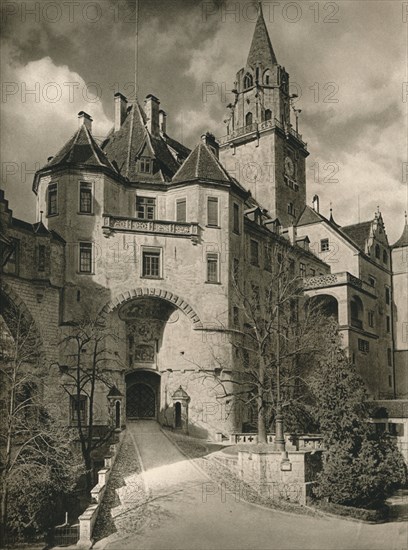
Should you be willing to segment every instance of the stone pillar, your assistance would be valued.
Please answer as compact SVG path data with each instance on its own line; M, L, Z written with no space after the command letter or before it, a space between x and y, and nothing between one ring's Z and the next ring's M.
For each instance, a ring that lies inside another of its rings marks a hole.
M173 403L173 429L183 431L181 432L188 434L188 408L190 400L189 396L180 385L180 386L174 393L172 397Z

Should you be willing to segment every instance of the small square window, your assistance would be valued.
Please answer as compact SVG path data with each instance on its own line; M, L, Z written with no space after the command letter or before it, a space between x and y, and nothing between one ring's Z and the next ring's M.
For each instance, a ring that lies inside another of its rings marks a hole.
M368 277L368 281L370 285L370 286L375 287L376 283L376 278L374 276L370 275Z
M49 216L58 214L58 190L56 182L55 184L50 184L48 187L47 211L47 212Z
M92 273L92 265L93 261L92 254L92 243L79 243L79 271L82 273Z
M160 270L160 251L143 251L142 258L142 276L145 277L156 278L160 278L161 275Z
M368 353L369 351L369 342L365 340L361 339L358 339L358 350L364 353Z
M320 251L323 252L329 251L329 239L322 239L320 242Z
M142 157L139 161L139 171L142 173L151 173L152 169L152 161L151 159L146 157Z
M79 213L92 213L92 183L80 182L80 202Z
M217 283L219 282L219 278L218 255L214 253L210 253L208 254L207 255L207 282L210 283Z
M258 266L259 266L259 245L258 241L251 239L250 242L250 261L251 265Z
M179 222L186 222L186 200L185 198L183 199L178 199L176 202L176 221Z

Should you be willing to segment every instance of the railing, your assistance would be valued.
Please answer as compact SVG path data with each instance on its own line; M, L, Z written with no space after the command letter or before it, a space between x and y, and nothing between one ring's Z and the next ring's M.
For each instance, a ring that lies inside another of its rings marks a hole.
M303 435L295 434L285 434L285 443L288 449L296 450L323 449L322 438L321 434L307 434ZM230 444L258 444L258 435L255 433L232 433L230 436ZM275 434L267 434L267 444L275 444Z
M298 140L306 147L308 145L302 139L302 135L295 131L291 126L286 127L276 118L265 121L258 123L253 123L236 129L224 136L223 136L218 140L221 146L242 136L256 132L261 132L273 128L279 128L287 134L294 136Z
M58 527L55 527L52 536L52 546L67 546L76 545L79 540L79 524L70 526L66 525Z
M169 221L149 220L142 220L135 218L130 218L115 216L104 216L103 227L103 231L107 237L110 233L114 231L137 232L176 236L194 239L198 238L199 228L199 223L189 223Z
M363 288L363 281L347 272L340 272L342 273L322 275L303 279L304 287L309 289L318 288L323 288L329 286L335 286L341 284L351 284L359 288Z

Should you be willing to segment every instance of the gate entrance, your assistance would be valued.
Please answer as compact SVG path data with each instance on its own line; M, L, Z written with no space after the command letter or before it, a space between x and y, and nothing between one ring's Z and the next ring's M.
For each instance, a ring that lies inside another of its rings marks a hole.
M149 385L142 383L136 383L127 388L126 403L126 411L128 419L143 419L156 418L156 396L154 390Z

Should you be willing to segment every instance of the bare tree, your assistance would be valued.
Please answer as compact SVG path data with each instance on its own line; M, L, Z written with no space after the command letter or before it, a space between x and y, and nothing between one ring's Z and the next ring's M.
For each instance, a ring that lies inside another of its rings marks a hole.
M303 278L296 273L294 259L282 245L276 252L277 262L270 262L257 280L251 280L240 272L233 273L233 330L229 329L230 340L240 358L226 376L225 361L214 356L219 365L221 374L216 378L225 398L232 397L247 406L256 410L258 439L260 443L266 442L268 430L274 421L276 429L276 443L278 450L285 451L283 420L283 413L293 412L304 397L305 389L305 374L313 359L313 355L322 348L319 333L323 328L326 317L321 306L305 297L303 289Z
M0 432L1 474L1 537L3 541L6 531L41 528L40 517L48 502L41 503L34 496L34 487L39 478L44 488L47 483L54 486L55 492L68 492L73 486L77 472L77 464L72 453L70 436L52 415L49 409L44 403L43 380L46 368L42 360L39 337L33 322L8 300L3 299L0 320L0 335L1 343L0 370L2 417ZM21 492L23 483L27 489L15 499L15 490L18 486Z
M95 450L109 442L115 430L115 426L111 425L102 433L96 431L95 416L97 403L96 392L99 385L108 389L114 385L111 375L112 365L121 365L119 357L111 351L111 344L119 339L108 327L105 319L101 315L94 318L86 318L71 325L69 335L64 338L62 342L65 352L67 363L59 366L64 376L63 388L70 397L74 408L75 422L85 468L88 490L92 485L92 455Z

